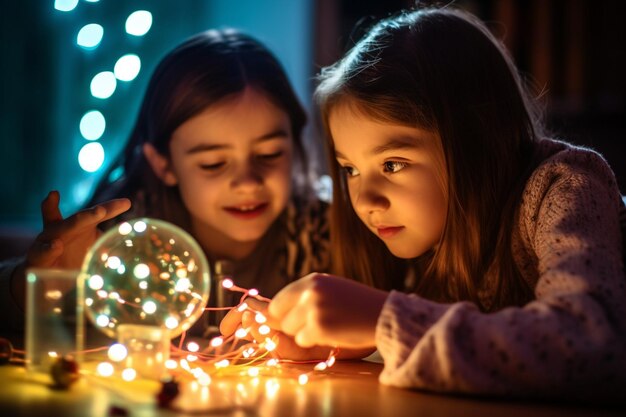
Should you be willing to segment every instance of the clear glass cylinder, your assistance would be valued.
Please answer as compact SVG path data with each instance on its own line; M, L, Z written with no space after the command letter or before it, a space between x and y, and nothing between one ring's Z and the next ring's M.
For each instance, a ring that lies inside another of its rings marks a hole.
M51 364L59 357L70 355L75 356L78 350L79 333L76 292L76 287L79 271L71 270L36 268L29 268L26 274L27 280L26 321L26 367L29 372L38 372L49 373Z

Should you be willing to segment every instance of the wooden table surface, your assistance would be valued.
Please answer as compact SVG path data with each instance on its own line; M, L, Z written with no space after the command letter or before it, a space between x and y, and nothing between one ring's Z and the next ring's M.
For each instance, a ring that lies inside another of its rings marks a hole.
M51 389L46 378L38 379L27 375L23 367L11 364L0 366L0 417L25 416L79 416L102 417L111 415L152 416L222 415L233 416L328 416L347 417L390 416L396 417L409 416L530 416L534 417L585 416L625 416L626 410L622 409L568 405L480 399L433 394L384 386L376 379L382 368L382 364L363 361L340 361L326 371L312 375L307 384L301 386L293 376L311 370L311 365L282 365L290 376L224 377L214 376L209 387L185 386L176 401L174 410L158 408L154 399L159 387L157 382L134 382L103 383L100 378L84 377L67 391Z

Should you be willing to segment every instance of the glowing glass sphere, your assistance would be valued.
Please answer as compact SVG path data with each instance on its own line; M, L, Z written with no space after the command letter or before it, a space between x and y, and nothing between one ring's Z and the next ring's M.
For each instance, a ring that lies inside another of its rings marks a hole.
M201 316L208 301L210 284L210 272L204 252L193 238L186 232L173 224L154 219L141 218L125 222L104 233L95 243L87 254L81 272L86 314L95 326L110 337L115 338L118 326L126 324L156 326L169 329L172 339L189 328Z

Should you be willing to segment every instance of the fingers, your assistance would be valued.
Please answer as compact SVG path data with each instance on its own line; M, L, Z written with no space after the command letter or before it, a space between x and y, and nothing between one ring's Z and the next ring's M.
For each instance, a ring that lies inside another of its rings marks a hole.
M105 215L101 221L105 221L118 216L120 214L126 211L131 207L131 203L129 199L125 198L121 198L108 201L99 205L101 207L106 211ZM98 207L97 205L93 208Z
M220 323L219 326L220 333L224 336L230 336L236 331L242 320L242 314L237 308L233 308L227 313Z
M301 295L306 288L310 285L311 275L309 275L286 286L273 298L268 307L268 312L271 317L279 320L285 316L290 311L294 308L295 304L299 302Z
M261 333L260 328L263 324L259 324L255 319L255 313L246 310L242 316L242 327L247 330L250 336L259 343L263 343L267 337L271 339L275 331L270 330L269 332L265 332Z
M306 303L306 299L304 302L300 302L296 304L294 308L289 311L286 315L280 322L280 330L287 334L294 336L303 328L305 327L307 318L308 317L309 307Z
M60 196L58 191L51 191L41 203L41 210L44 227L52 223L63 220L62 214L59 209Z
M55 239L50 242L35 241L27 253L27 266L31 267L50 267L54 266L56 262L63 252L63 242L59 239Z
M242 317L246 310L245 308L241 311L237 308L232 308L219 324L221 335L228 336L233 334L242 323ZM248 296L244 301L247 305L247 307L255 311L265 312L267 308L267 303Z
M311 329L305 326L295 335L294 339L297 345L304 348L310 348L317 345L325 345L324 341L319 339L318 337L314 337L314 332L311 331Z

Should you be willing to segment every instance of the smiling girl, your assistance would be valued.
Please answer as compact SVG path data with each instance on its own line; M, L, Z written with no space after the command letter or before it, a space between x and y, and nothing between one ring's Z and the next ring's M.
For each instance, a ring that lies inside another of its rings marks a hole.
M19 269L12 273L6 268L0 283L13 298L5 303L3 315L13 316L20 328L24 287L23 268L33 266L79 268L86 252L99 234L98 223L104 229L123 219L144 216L169 221L187 230L200 243L213 267L217 260L229 260L234 266L233 274L238 285L248 288L256 288L264 295L271 296L289 282L313 270L327 270L329 261L326 205L316 198L310 179L309 164L305 158L302 134L306 116L279 62L264 45L248 35L232 30L211 30L192 37L167 54L158 65L150 80L136 123L126 147L104 175L89 205L96 205L64 219L58 208L59 194L52 191L42 204L44 228Z

